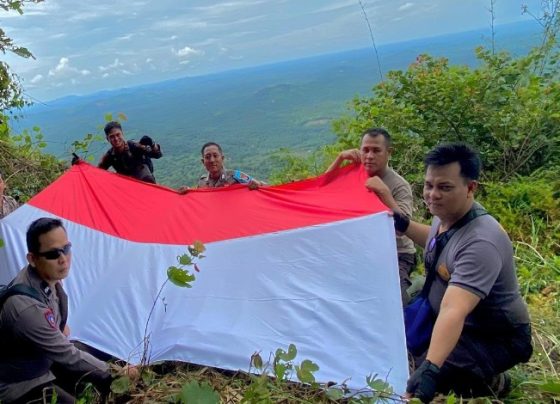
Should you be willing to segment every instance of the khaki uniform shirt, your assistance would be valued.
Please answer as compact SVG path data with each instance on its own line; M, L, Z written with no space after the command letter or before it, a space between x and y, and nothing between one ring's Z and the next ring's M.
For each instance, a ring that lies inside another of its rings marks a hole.
M34 269L28 266L21 271L15 279L14 284L25 284L38 290L43 299L44 303L26 295L15 295L6 300L0 312L0 343L2 347L0 358L0 402L12 402L36 387L56 379L50 369L52 363L57 363L69 371L89 374L100 379L110 378L108 365L87 353L76 348L63 334L60 328L65 323L67 314L67 297L59 283L54 291L38 276Z
M240 183L234 176L235 170L230 170L224 169L218 179L212 179L209 174L200 177L197 184L197 188L210 188L223 187L235 184ZM244 173L240 171L238 177L243 178L251 179L251 177Z
M393 198L399 207L409 218L412 217L413 209L413 198L411 186L405 179L395 172L392 168L388 167L381 179L390 190ZM415 254L416 252L413 241L405 236L396 236L397 246L397 253L404 253Z
M18 202L13 198L9 196L3 195L2 196L2 206L0 210L0 219L6 216L18 208L19 206Z

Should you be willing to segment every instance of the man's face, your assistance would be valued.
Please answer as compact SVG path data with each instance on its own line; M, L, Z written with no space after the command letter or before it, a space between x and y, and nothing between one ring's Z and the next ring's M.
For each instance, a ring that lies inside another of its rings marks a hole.
M39 242L40 244L39 253L28 253L27 258L30 264L36 268L39 275L47 283L52 284L67 277L70 269L72 255L70 251L66 254L61 251L56 252L57 249L68 249L69 243L66 232L62 227L58 227L50 231L39 236ZM55 259L53 255L59 255ZM45 252L47 256L44 256Z
M119 150L123 148L124 148L125 142L124 136L122 130L118 128L113 128L107 135L106 137L109 142L113 148Z
M385 138L382 135L372 136L366 134L362 139L360 150L361 161L369 176L372 177L378 175L383 172L388 163L391 152L390 148L386 144Z
M454 162L443 166L428 166L426 172L423 193L424 200L431 213L443 220L456 220L463 216L465 211L470 205L474 197L474 192L478 182L463 178L460 174L460 166L458 162Z
M201 160L206 169L211 175L215 176L220 174L223 169L224 156L220 151L217 146L213 145L205 147L204 151L202 160Z

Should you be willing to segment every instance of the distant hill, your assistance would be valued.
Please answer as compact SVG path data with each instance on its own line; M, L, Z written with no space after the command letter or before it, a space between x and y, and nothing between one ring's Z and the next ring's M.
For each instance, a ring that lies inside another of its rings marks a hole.
M271 153L283 147L301 151L311 150L333 141L335 137L330 122L345 113L349 100L358 95L367 95L380 77L372 47L203 76L189 77L147 85L100 92L85 96L72 96L34 105L24 110L24 117L16 123L16 129L40 126L49 144L48 151L69 160L70 142L82 138L88 133L102 133L103 115L109 112L126 114L129 120L124 123L125 135L130 139L149 134L162 144L164 157L156 162L156 176L159 182L173 186L193 184L198 176L204 173L200 161L200 146L207 141L216 141L224 147L229 167L242 169L258 178L266 179L272 169ZM479 45L490 46L489 32L472 31L463 33L392 44L378 47L383 73L393 69L404 69L421 53L448 57L452 63L474 65L474 48ZM506 49L515 54L523 54L538 41L538 25L529 22L498 26L496 42L499 49ZM94 147L98 155L108 148L105 142Z

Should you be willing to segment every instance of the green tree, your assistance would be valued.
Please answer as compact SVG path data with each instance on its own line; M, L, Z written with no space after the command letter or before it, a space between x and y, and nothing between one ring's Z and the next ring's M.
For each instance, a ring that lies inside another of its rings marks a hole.
M19 108L25 106L25 101L22 96L22 90L19 79L10 69L7 63L0 61L0 110L4 115L8 109ZM4 54L11 52L19 56L26 58L34 58L32 54L27 48L16 45L13 41L5 32L1 27L0 30L0 51ZM44 0L0 0L0 8L6 12L15 11L23 15L23 9L26 4L31 3L38 3Z

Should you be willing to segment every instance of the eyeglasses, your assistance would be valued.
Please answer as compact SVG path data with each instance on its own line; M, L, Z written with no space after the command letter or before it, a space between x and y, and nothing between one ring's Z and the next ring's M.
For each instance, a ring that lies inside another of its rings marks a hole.
M71 249L72 245L70 242L63 247L61 248L57 248L43 252L39 252L35 255L43 257L48 260L54 260L59 258L62 253L66 256L67 256L71 253Z

